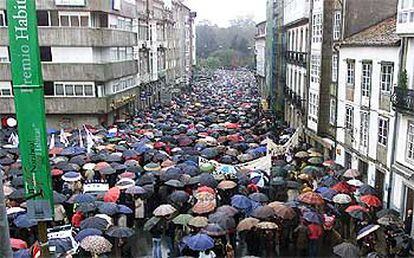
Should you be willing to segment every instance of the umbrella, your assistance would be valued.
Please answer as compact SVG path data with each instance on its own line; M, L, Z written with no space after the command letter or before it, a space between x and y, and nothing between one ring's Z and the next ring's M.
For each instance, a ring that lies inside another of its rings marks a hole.
M214 189L210 187L206 186L202 186L198 188L196 192L197 192L196 195L200 193L204 193L205 192L209 193L214 196L215 196L216 193ZM198 199L197 195L196 198Z
M377 212L376 214L378 218L380 218L387 215L392 215L398 217L400 215L398 211L391 209L382 209L382 210Z
M276 216L277 216L283 219L288 220L293 219L296 215L295 210L294 212L293 208L283 205L270 205L269 203L269 205L275 212Z
M94 254L100 254L110 252L112 249L112 245L108 240L101 236L97 236L96 235L92 236L88 236L83 239L80 244L81 248L82 248L86 251L90 252Z
M143 228L145 231L149 231L157 225L161 220L161 218L159 217L153 217L151 218L145 223Z
M181 181L173 179L171 179L164 183L165 185L170 186L176 188L183 188L184 186L184 185Z
M118 213L123 214L130 214L134 213L132 209L125 205L118 205Z
M349 194L355 191L355 188L347 183L348 182L340 182L330 188L340 193Z
M381 226L372 224L370 225L369 225L363 228L359 231L357 236L357 240L359 240L365 237L374 232L380 228L380 227Z
M147 171L151 172L152 171L159 171L161 168L159 164L155 163L148 163L148 164L144 166L144 170Z
M199 228L203 228L207 226L208 224L208 219L205 217L197 216L192 218L188 221L188 225L194 227Z
M219 225L215 223L210 223L203 229L202 230L203 233L205 233L210 236L215 237L223 236L227 233L225 229L224 229Z
M113 226L111 228L110 227L106 233L106 235L107 235L111 237L118 238L128 238L135 234L135 231L127 227L123 227Z
M347 183L352 186L359 187L363 186L364 184L363 182L357 179L350 179L352 180L348 180Z
M312 205L323 205L324 203L324 201L320 195L316 193L312 192L306 192L308 193L304 193L298 196L298 201L300 201L300 202Z
M192 250L197 251L203 251L211 249L214 247L214 240L209 236L206 234L200 233L189 237L186 241L187 246Z
M12 215L21 213L25 213L26 211L26 210L20 207L9 207L11 208L7 208L6 213L8 215Z
M89 194L78 194L74 197L73 201L77 203L93 203L96 199L93 195Z
M16 190L11 193L8 197L10 199L14 200L23 199L25 195L25 190L22 188L20 188Z
M277 227L279 226L275 223L271 222L259 222L256 226L257 228L265 230L271 230L279 228Z
M323 163L323 158L319 157L312 157L308 159L308 163L311 164L315 165L319 165Z
M269 200L269 199L266 194L261 193L257 192L259 193L253 193L249 195L249 198L254 201L261 203L268 202Z
M73 172L67 172L62 176L62 180L68 182L74 182L78 181L82 179L82 177L80 173L75 172L71 171Z
M53 246L55 249L55 253L65 253L70 250L73 249L72 242L71 238L67 237L65 238L58 238L50 239L49 242L49 246Z
M246 218L242 220L241 220L238 225L237 227L237 231L248 231L250 230L258 224L261 221L255 218Z
M32 258L32 254L30 249L23 249L13 252L13 258Z
M251 208L252 204L250 200L250 199L243 195L234 195L231 199L231 205L236 208L241 209L247 209Z
M79 231L79 233L75 236L75 240L79 242L81 242L85 237L95 235L102 235L102 231L99 230L94 228L89 228Z
M350 169L346 170L344 174L342 176L346 178L353 178L358 177L360 176L360 172L356 169Z
M360 201L371 207L378 207L382 206L382 204L381 200L377 197L373 195L365 195L361 197L360 196Z
M376 195L377 193L377 192L374 187L373 187L369 185L363 185L359 187L358 192L362 195Z
M57 203L64 203L66 200L67 199L65 195L62 194L55 191L53 191L53 197L55 205Z
M305 158L309 157L309 156L308 152L304 151L300 151L296 153L295 156L297 158Z
M349 213L355 211L369 212L368 211L368 209L359 205L350 205L352 206L348 206L345 210L345 212Z
M323 185L329 187L331 187L337 184L338 182L339 184L339 180L332 176L328 175L322 178L320 182L322 186Z
M10 238L10 244L13 249L27 249L28 247L26 242L20 239L12 238Z
M334 196L332 200L333 200L334 203L341 204L347 204L351 202L352 200L350 196L346 194L338 194Z
M104 202L106 203L101 203L98 207L99 212L105 214L109 215L113 215L119 212L119 210L117 204L110 202Z
M115 202L119 199L120 195L120 189L117 187L113 187L109 189L107 193L105 193L104 197L104 201L107 202Z
M128 189L124 192L128 194L135 195L144 194L148 192L143 188L139 186L132 186L128 188Z
M211 214L209 215L208 220L211 223L216 223L222 227L224 229L228 230L236 227L235 219L227 214L219 212L215 212L217 213Z
M355 257L359 257L359 251L358 247L357 247L351 243L345 242L342 243L333 247L333 253L339 256L344 258Z
M121 190L127 189L134 186L135 185L135 181L133 179L127 178L123 178L119 180L115 185L115 186Z
M28 214L23 214L21 215L20 215L16 218L15 218L13 222L16 226L16 227L21 228L29 228L37 225L37 221L33 219L31 219L26 215Z
M235 216L239 211L235 208L231 206L227 205L222 205L224 206L221 206L217 208L217 212L221 212L229 215L230 216Z
M188 214L181 214L179 215L172 220L174 224L183 225L187 225L189 222L193 217L192 215Z
M216 208L216 204L215 201L198 201L194 206L192 209L193 212L197 214L204 214L212 212Z
M227 180L223 181L222 181L218 184L217 188L220 189L224 190L231 189L235 188L237 185L237 183L233 181Z
M97 209L97 205L94 203L81 203L76 209L76 211L79 211L83 213L87 213L95 211Z
M103 231L108 227L109 223L105 219L98 217L91 217L87 218L81 222L80 227L81 229L92 228L94 228Z
M218 184L217 181L212 174L206 173L202 173L200 177L200 185L203 186L207 186L212 188L216 188Z
M404 223L400 218L390 214L388 214L382 217L377 220L378 224L386 226L390 226L394 225L402 227L404 226Z
M252 213L251 216L260 219L268 219L273 217L276 215L274 209L267 205L256 208Z
M169 200L174 203L184 203L188 201L189 199L189 195L184 191L174 191L173 193L169 195Z
M321 217L318 213L310 211L308 211L303 214L303 218L308 222L318 224L322 224L323 221Z
M334 197L335 196L339 193L338 192L332 189L329 189L320 194L323 199L328 201L332 201Z
M54 176L60 176L64 174L64 171L59 169L52 169L51 171L51 175Z
M156 216L161 217L168 216L172 214L177 211L174 207L169 204L163 204L158 207L153 211L153 215Z

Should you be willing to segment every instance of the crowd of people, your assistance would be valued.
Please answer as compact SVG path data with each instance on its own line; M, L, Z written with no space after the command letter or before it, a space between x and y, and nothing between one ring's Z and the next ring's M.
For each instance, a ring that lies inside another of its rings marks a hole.
M167 257L240 257L245 256L268 257L318 257L322 256L353 257L409 257L411 248L412 211L403 222L398 212L382 207L381 192L363 182L359 170L343 168L314 148L300 140L289 146L284 154L271 157L271 164L261 170L242 165L269 156L268 142L282 146L295 134L295 130L275 121L262 110L254 76L248 71L217 70L198 73L188 92L184 92L166 105L155 105L126 120L120 120L108 127L86 125L79 129L49 130L51 172L54 194L54 220L49 223L49 243L53 255L61 257L137 257L133 250L135 245L141 245L143 241L131 241L131 237L144 231L152 237L152 251L148 256L156 258ZM6 142L10 137L3 132L3 146L0 150L0 164L4 172L4 190L7 200L7 212L14 257L31 257L38 242L37 222L27 216L21 164L17 147Z

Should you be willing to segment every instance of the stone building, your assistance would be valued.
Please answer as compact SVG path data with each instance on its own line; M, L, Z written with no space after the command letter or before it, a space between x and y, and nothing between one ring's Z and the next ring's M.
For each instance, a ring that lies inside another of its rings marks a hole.
M177 0L166 3L160 0L36 0L41 58L43 71L47 122L49 127L69 127L86 124L110 123L134 114L139 109L160 101L168 101L172 90L177 87L177 82L188 82L191 71L193 59L193 52L182 54L183 50L194 48L192 40L188 40L195 16L184 4ZM6 0L0 0L0 116L12 116L15 111L11 84L10 61L8 51L8 43L6 13Z
M267 101L268 97L268 89L267 91L266 86L265 75L266 77L265 68L265 63L266 41L266 21L262 21L264 22L259 23L256 25L255 44L255 54L256 72L255 76L258 83L259 89L261 95L261 99Z

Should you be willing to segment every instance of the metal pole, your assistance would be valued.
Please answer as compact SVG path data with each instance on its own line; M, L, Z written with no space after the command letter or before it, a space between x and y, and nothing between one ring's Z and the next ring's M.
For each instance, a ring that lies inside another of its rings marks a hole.
M0 168L0 244L0 257L13 257L12 248L11 250L10 241L10 237L8 223L6 209L4 192L3 191L3 177L4 173Z

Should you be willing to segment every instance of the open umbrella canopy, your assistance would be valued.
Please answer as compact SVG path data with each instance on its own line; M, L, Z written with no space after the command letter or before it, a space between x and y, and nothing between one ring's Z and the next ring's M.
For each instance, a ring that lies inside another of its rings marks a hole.
M188 225L189 221L193 218L193 216L189 214L181 214L179 215L172 220L174 224L183 225Z
M194 227L199 228L203 228L207 226L208 224L208 219L206 217L198 216L196 217L194 217L189 220L188 225Z
M16 226L16 227L21 228L29 228L37 225L37 221L33 219L31 219L26 215L28 214L22 214L15 218L13 222Z
M223 180L225 181L221 181L218 185L217 188L220 189L224 190L231 189L235 188L237 185L237 183L233 181L227 180Z
M287 206L282 204L270 204L267 206L270 206L274 211L277 217L287 220L293 219L296 215L296 214L293 208Z
M85 219L81 222L80 227L81 229L94 228L99 230L102 231L106 230L109 224L108 221L102 218L98 217L90 217Z
M268 196L262 193L258 192L259 193L253 193L249 195L249 198L254 201L261 203L268 202L269 200Z
M360 196L360 201L370 207L380 207L382 206L382 202L381 201L377 196L371 195L365 195L361 197Z
M303 214L303 218L308 222L316 224L322 224L323 220L323 219L319 214L315 212L308 211Z
M259 229L266 230L271 230L278 229L278 225L276 223L272 222L260 222L255 226Z
M146 221L146 223L145 223L143 228L145 231L149 231L159 224L161 220L161 218L159 217L155 217L155 216Z
M263 206L262 206L255 209L253 211L251 214L252 217L259 219L269 219L275 216L276 215L274 209L267 205Z
M10 244L13 250L14 249L24 249L28 248L28 247L27 243L23 240L14 238L10 238Z
M248 209L252 207L252 204L249 198L243 195L234 195L231 199L231 205L236 208L241 209Z
M321 195L318 194L314 192L306 192L308 193L304 193L298 196L298 201L300 201L300 202L312 205L316 205L319 206L324 204L324 200L322 199Z
M107 202L115 202L119 199L120 195L120 189L117 187L113 187L109 189L107 193L105 193L104 197L104 201Z
M260 221L259 219L253 218L246 218L242 220L241 220L237 226L237 231L248 231L250 230L257 225Z
M132 186L127 189L126 189L125 193L133 195L141 195L147 193L147 192L143 187L139 186Z
M199 233L200 234L193 235L186 239L185 243L191 250L198 251L205 251L213 248L214 246L214 240L209 236L207 234Z
M345 242L341 243L341 244L334 246L333 250L334 254L335 254L343 258L354 257L359 257L359 251L358 247L351 243Z
M114 203L110 202L106 202L98 205L98 209L100 213L106 214L109 215L113 215L119 212L118 205Z
M106 235L107 235L111 237L118 238L128 238L134 235L135 233L135 231L127 227L123 227L113 226L111 228L110 227L106 233Z
M334 203L341 204L347 204L351 202L352 202L352 198L349 195L345 194L338 194L334 196L332 200L333 200Z
M208 221L211 223L215 223L219 225L224 229L226 230L235 228L236 226L235 219L227 214L219 212L215 212L217 213L211 214L208 217Z
M162 217L168 216L176 212L177 211L174 207L169 204L164 204L159 206L153 211L153 215L155 216Z
M235 216L239 211L235 208L231 206L227 205L223 205L223 206L218 207L216 211L219 212L227 214L230 216Z
M377 192L374 187L373 187L369 185L363 185L358 188L358 192L362 195L377 195Z
M374 225L372 224L365 227L358 231L357 240L359 240L369 235L379 229L381 227L378 225Z
M190 196L184 191L178 190L180 191L175 191L171 194L169 196L169 200L173 203L182 203L180 204L187 202L189 200Z
M217 237L226 235L227 231L224 229L219 225L215 223L209 223L203 230L202 228L202 233L206 233L208 235L213 237Z
M355 178L360 176L360 172L356 169L350 169L346 170L342 176L346 178Z
M112 245L108 240L101 236L95 235L91 235L93 236L88 236L83 239L80 243L81 248L85 250L94 254L100 254L110 252L112 249Z
M331 189L337 191L339 193L349 194L355 191L355 188L347 183L348 182L340 182L335 185L331 187Z
M81 242L85 237L89 236L98 235L102 235L102 231L94 228L88 228L83 230L82 230L77 233L75 237L75 240L79 242Z

